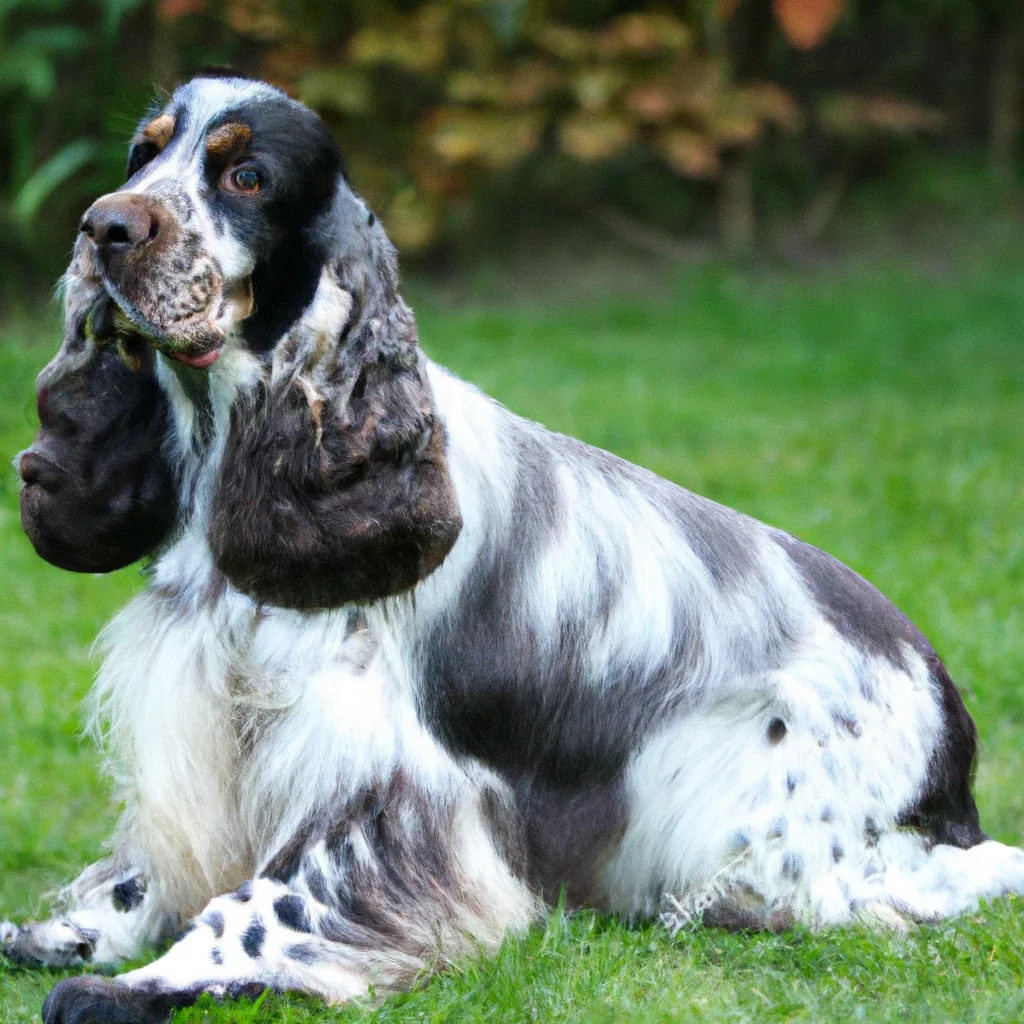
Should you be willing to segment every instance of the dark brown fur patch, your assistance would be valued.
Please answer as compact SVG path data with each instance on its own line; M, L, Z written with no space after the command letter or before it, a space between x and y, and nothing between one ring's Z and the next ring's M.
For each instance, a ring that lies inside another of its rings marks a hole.
M217 128L208 135L206 142L207 155L217 158L225 159L233 155L243 148L249 141L252 135L251 129L247 125L231 122Z

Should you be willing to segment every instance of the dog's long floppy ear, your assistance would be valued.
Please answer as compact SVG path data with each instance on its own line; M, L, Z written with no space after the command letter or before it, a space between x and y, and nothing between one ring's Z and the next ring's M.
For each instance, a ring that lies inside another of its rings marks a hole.
M262 602L301 610L383 599L411 588L440 565L458 538L462 523L447 463L445 430L435 408L411 312L397 293L396 253L367 208L341 182L326 232L328 254L313 302L274 349L271 379L235 409L211 516L210 541L217 566L237 588Z
M111 301L81 267L81 252L68 273L65 306L65 336L60 350L39 376L36 395L41 428L31 446L16 459L23 482L20 497L22 526L39 554L57 567L80 572L111 572L142 558L158 547L172 528L177 514L176 487L163 447L169 428L168 403L155 379L153 350L140 339L114 338Z

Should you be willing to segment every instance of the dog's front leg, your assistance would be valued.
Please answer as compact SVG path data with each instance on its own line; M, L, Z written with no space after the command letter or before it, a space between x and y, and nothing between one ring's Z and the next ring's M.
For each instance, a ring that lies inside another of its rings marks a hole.
M90 865L60 893L58 904L60 911L47 920L19 925L6 921L0 922L0 950L10 959L19 963L59 967L114 964L137 955L144 946L152 944L177 927L176 919L160 910L158 894L146 875L134 868L118 864L114 858Z
M193 1003L204 991L218 998L257 994L265 989L306 992L336 1004L368 993L408 987L416 978L474 948L494 949L507 932L521 931L537 916L538 902L516 869L518 839L512 812L501 813L501 792L478 789L470 778L449 777L444 786L421 789L399 772L393 779L354 795L331 824L310 825L295 833L265 865L261 875L234 893L215 898L168 953L149 965L110 980L93 976L68 979L55 986L43 1008L44 1024L149 1024L167 1019L174 1009ZM495 835L495 820L505 824Z

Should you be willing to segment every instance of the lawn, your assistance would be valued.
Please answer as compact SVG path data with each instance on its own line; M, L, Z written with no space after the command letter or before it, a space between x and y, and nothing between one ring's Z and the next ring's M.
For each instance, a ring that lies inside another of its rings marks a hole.
M962 688L983 737L977 787L984 827L1001 841L1020 842L1024 828L1024 620L1020 601L1024 576L1024 283L1015 263L1020 229L1006 255L917 270L897 261L786 273L707 267L684 271L654 299L540 308L447 307L432 293L414 294L427 351L525 415L617 452L691 488L800 535L848 562L887 592L930 636ZM1009 900L944 927L918 929L907 937L864 931L739 936L706 929L670 939L654 926L633 931L599 915L553 916L524 940L507 943L495 962L470 962L410 995L393 998L379 1007L326 1011L307 1000L272 997L257 1007L201 1005L179 1015L178 1021L545 1021L1007 1021L1024 1017L1024 900ZM77 705L90 681L89 644L101 623L141 582L133 570L102 579L64 574L37 560L19 528L14 471L5 467L0 481L0 918L35 914L43 892L98 855L114 817L92 748L79 742ZM33 434L32 379L57 343L53 314L0 330L0 453L6 462ZM0 966L0 1023L35 1020L44 994L61 975Z

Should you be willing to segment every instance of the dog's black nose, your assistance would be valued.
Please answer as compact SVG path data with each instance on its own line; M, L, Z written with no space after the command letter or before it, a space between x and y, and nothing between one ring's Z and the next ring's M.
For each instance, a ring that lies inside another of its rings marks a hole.
M139 195L114 193L98 200L85 212L80 225L80 231L87 235L99 247L121 246L132 248L152 242L159 236L161 221L158 206L153 200Z

